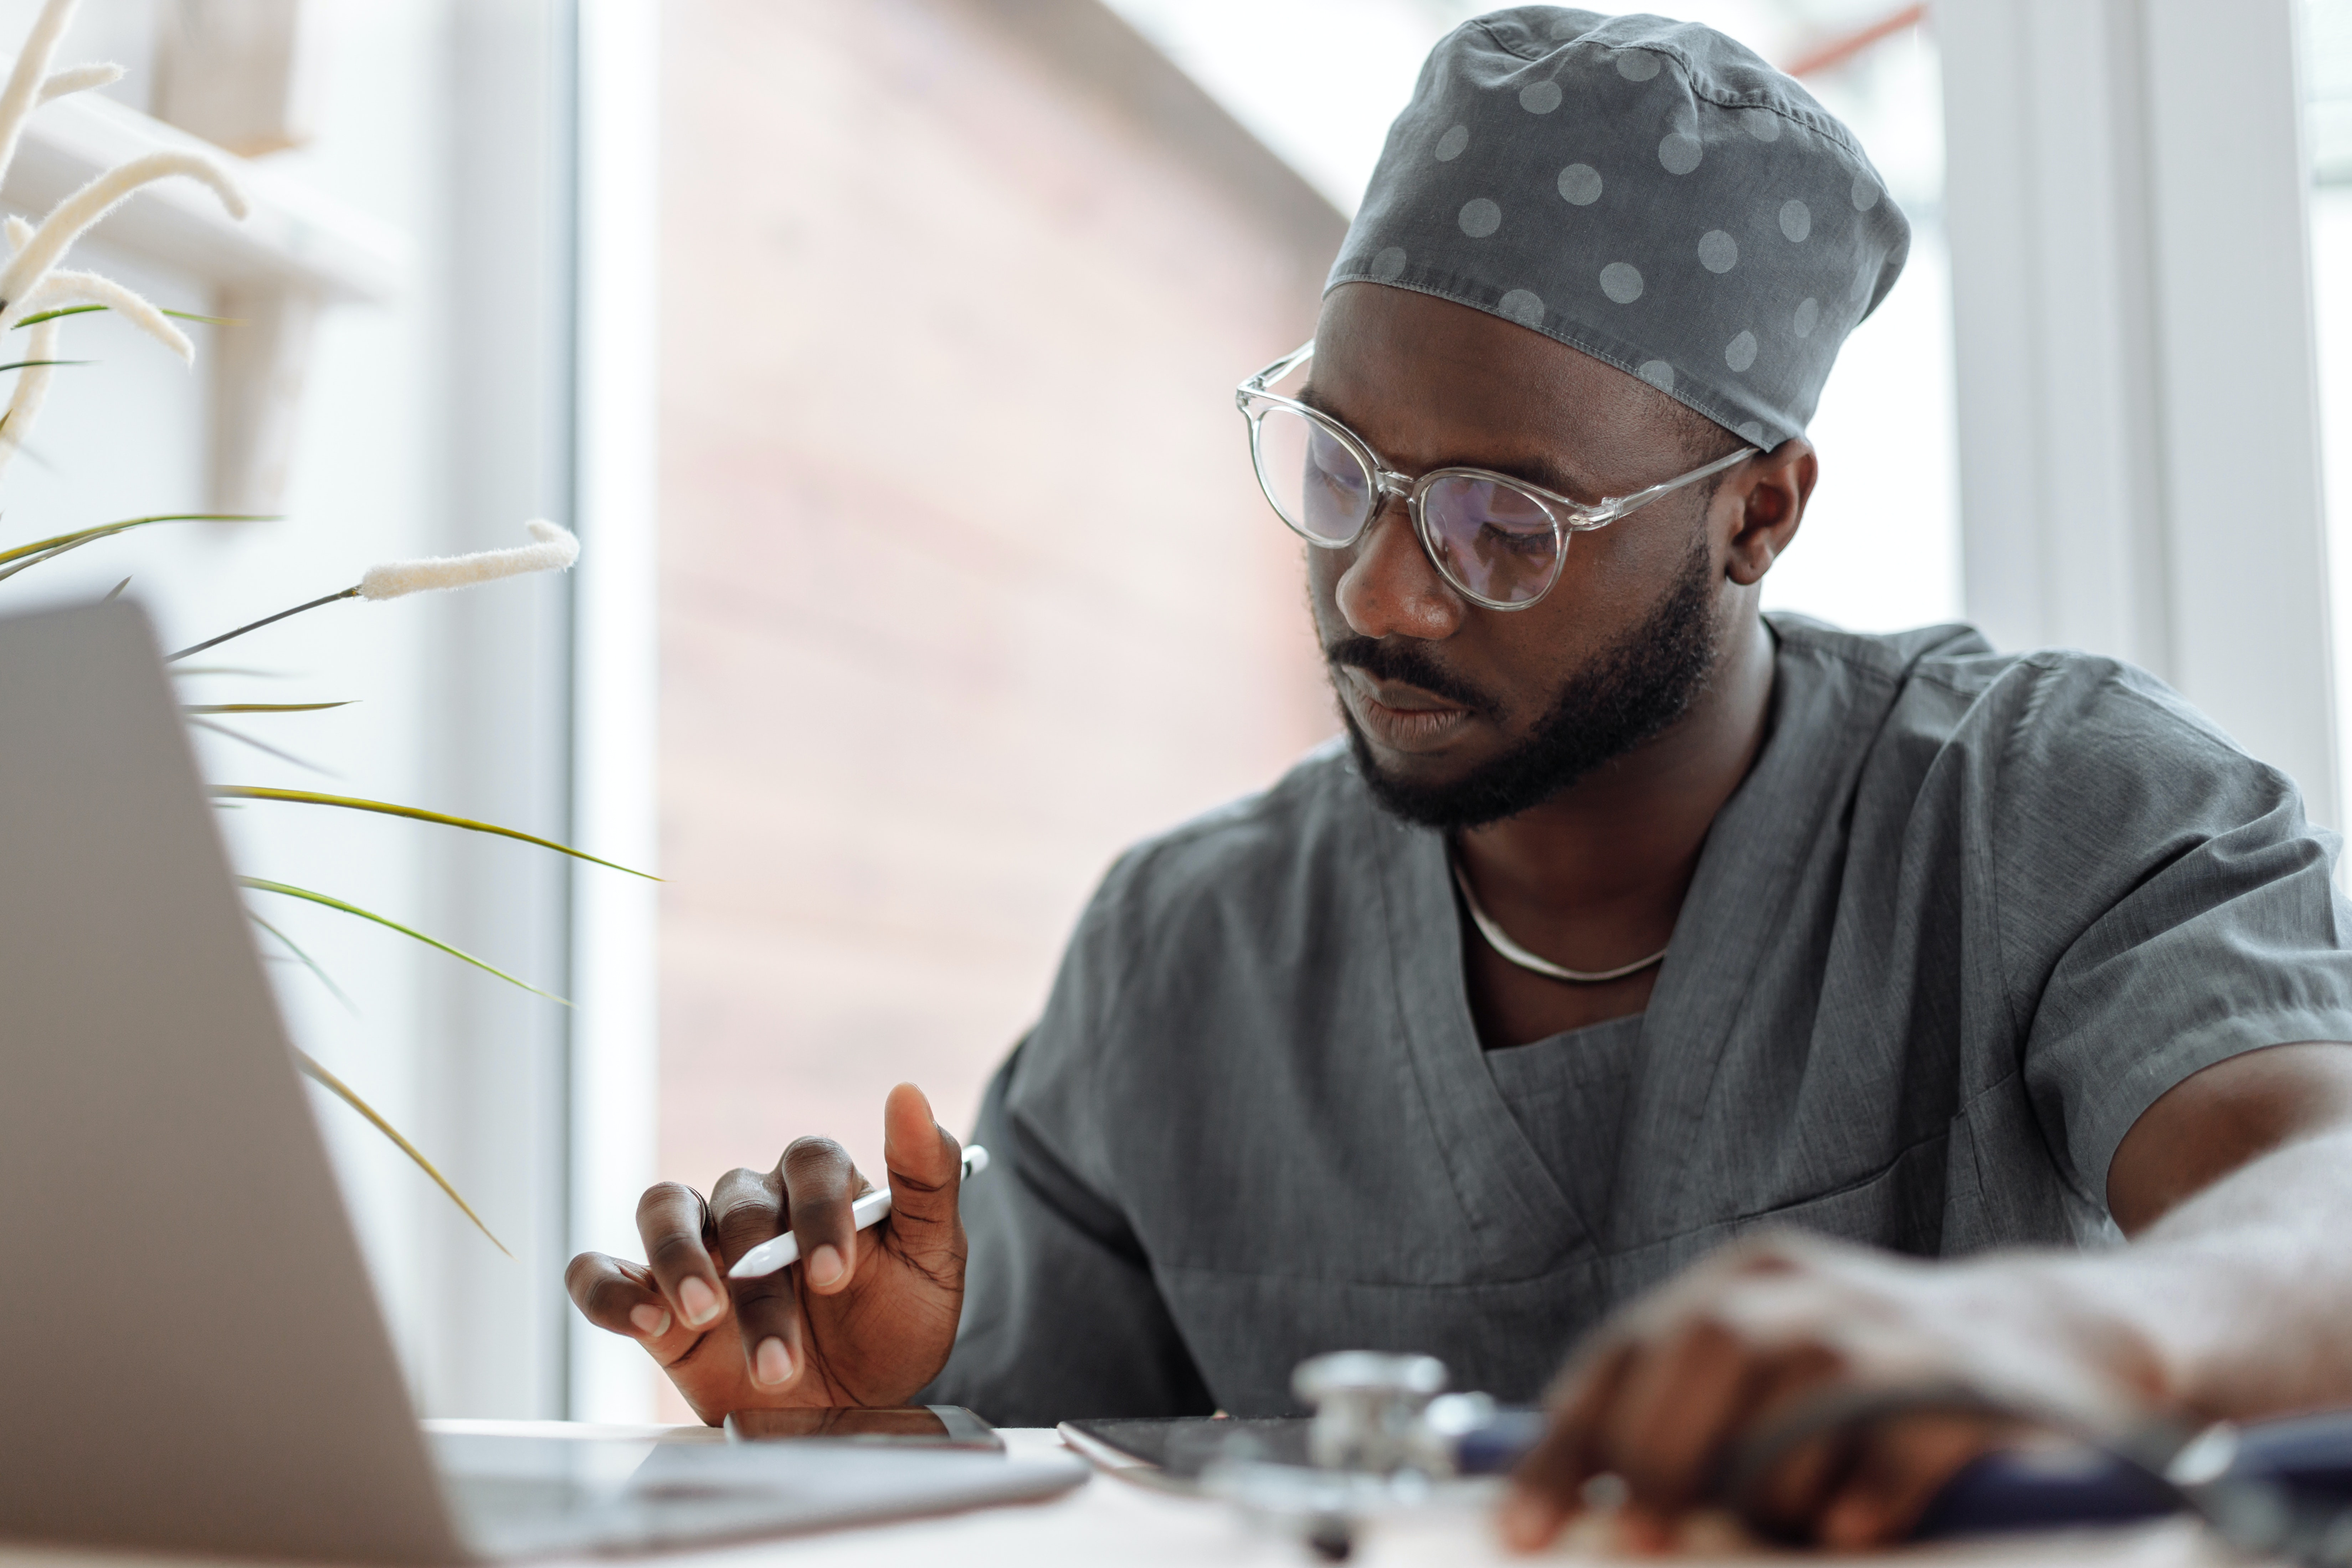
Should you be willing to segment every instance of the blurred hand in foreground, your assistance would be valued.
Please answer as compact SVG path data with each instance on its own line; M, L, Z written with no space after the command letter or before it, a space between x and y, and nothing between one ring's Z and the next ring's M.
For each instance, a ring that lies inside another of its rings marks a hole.
M1619 1536L1633 1548L1665 1546L1687 1521L1728 1505L1752 1528L1783 1538L1850 1550L1905 1539L1944 1483L1979 1454L2026 1439L2029 1415L2054 1429L2113 1441L2154 1418L2181 1429L2352 1403L2352 1341L2342 1332L2341 1305L2352 1285L2338 1218L2352 1203L2352 1046L2323 1041L2275 1046L2224 1058L2171 1087L2141 1115L2114 1152L2106 1175L2107 1209L2132 1245L2088 1251L2020 1250L1939 1263L1795 1235L1748 1237L1622 1309L1579 1350L1553 1389L1547 1436L1520 1468L1500 1520L1507 1541L1523 1551L1545 1545L1584 1510L1587 1485L1606 1476L1622 1495ZM1943 1407L1884 1414L1922 1394Z
M1710 1509L1734 1508L1748 1525L1779 1538L1852 1550L1905 1538L1942 1485L1975 1457L2022 1436L2023 1421L1948 1407L1851 1421L1830 1418L1881 1392L1890 1398L1969 1390L2062 1417L2069 1427L2119 1432L2141 1407L2146 1373L2129 1339L2093 1332L2070 1311L2062 1280L2032 1258L1936 1265L1794 1234L1740 1241L1620 1312L1580 1352L1553 1389L1546 1438L1519 1468L1501 1521L1507 1542L1523 1551L1546 1545L1583 1510L1588 1484L1603 1476L1622 1481L1619 1536L1633 1550L1666 1548L1685 1521Z

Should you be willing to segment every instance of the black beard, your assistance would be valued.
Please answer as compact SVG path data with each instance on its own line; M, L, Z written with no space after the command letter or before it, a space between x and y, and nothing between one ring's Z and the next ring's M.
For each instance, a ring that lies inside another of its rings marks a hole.
M1444 784L1415 785L1382 772L1348 705L1339 704L1360 772L1380 806L1409 822L1450 832L1486 826L1541 805L1594 769L1628 752L1680 720L1706 683L1718 652L1714 572L1703 539L1657 610L1634 632L1564 685L1528 739L1460 779ZM1325 649L1336 682L1345 663L1380 679L1407 682L1492 718L1498 705L1433 664L1416 642L1351 637Z

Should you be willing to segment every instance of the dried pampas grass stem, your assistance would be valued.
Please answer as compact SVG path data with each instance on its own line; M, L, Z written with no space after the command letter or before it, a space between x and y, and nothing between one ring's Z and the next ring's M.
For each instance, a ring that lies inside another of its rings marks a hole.
M530 545L461 555L386 563L370 568L358 584L264 617L167 656L166 662L175 662L293 616L345 599L386 600L416 593L468 587L511 576L569 569L579 559L579 540L568 531L546 520L533 520L525 525L536 542Z
M471 586L513 575L569 569L577 561L580 551L579 540L568 531L546 520L533 520L525 525L536 543L510 549L384 563L368 569L357 589L361 597L383 601L415 593Z

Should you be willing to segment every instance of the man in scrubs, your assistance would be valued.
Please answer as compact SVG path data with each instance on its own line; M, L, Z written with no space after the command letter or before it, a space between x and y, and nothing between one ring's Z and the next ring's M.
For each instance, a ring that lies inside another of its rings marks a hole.
M1294 1364L1339 1347L1431 1352L1466 1386L1553 1410L1503 1519L1521 1546L1549 1540L1595 1474L1622 1477L1637 1531L1710 1504L1741 1445L1834 1391L1962 1386L2021 1416L2108 1429L2146 1416L2195 1422L2352 1400L2351 1264L2328 1223L2351 1206L2352 1009L2334 839L2306 824L2295 789L2144 673L2078 653L1998 654L1967 627L1867 637L1759 610L1759 583L1796 535L1818 468L1803 432L1841 341L1896 280L1908 231L1858 143L1799 86L1718 33L1658 19L1525 5L1465 24L1433 53L1333 269L1314 343L1244 384L1237 430L1277 516L1306 541L1313 613L1348 732L1265 791L1132 850L1114 867L1078 926L1043 1017L992 1083L977 1132L996 1163L959 1202L955 1144L907 1086L885 1108L891 1222L858 1235L847 1209L866 1181L829 1141L796 1142L774 1170L649 1191L639 1214L650 1266L583 1256L570 1283L593 1321L641 1341L707 1418L743 1405L964 1402L994 1421L1288 1410ZM1838 1545L1898 1538L1956 1467L2011 1431L1998 1419L1912 1413L1792 1443L1738 1501L1759 1525ZM726 1267L786 1227L805 1261L730 1289Z

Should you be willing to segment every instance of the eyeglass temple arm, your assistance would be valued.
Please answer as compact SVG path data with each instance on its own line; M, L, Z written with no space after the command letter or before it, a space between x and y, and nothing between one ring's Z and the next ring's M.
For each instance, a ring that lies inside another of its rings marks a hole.
M1604 500L1574 526L1580 530L1601 527L1669 493L1729 468L1753 456L1760 455L1762 448L1745 445L1734 452L1682 475L1621 498Z
M1621 498L1604 500L1574 526L1580 530L1601 527L1673 491L1727 468L1762 450L1753 446L1744 446L1734 452L1685 474ZM1316 344L1311 341L1272 363L1240 384L1236 390L1236 405L1246 412L1251 397L1266 394L1268 387L1313 356ZM1391 477L1384 469L1380 477L1384 481Z
M1236 390L1236 403L1245 407L1250 395L1265 393L1269 386L1312 356L1315 345L1311 339L1307 343L1272 363L1240 384Z

